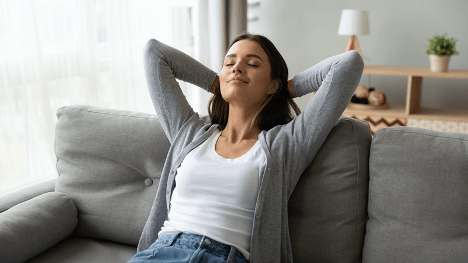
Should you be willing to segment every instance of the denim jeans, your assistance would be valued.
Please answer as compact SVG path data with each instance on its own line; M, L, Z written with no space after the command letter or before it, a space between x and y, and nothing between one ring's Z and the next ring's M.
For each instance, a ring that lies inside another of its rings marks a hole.
M246 263L246 260L242 253L233 247L224 244L206 237L193 234L183 233L176 234L169 234L162 236L155 241L149 248L134 255L128 263L154 263L163 262L168 263L172 262L203 263L218 263L223 262Z

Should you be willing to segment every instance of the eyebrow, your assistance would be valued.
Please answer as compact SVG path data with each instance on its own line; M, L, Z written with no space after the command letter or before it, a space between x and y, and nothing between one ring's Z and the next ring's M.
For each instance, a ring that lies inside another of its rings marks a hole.
M254 54L247 54L246 57L255 57L259 59L263 62L263 61L258 55ZM230 54L225 57L225 59L226 59L230 57L237 57L237 54Z

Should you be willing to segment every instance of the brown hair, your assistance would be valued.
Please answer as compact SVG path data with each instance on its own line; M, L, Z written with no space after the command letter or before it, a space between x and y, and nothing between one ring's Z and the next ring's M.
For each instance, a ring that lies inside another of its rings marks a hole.
M258 42L268 56L271 67L271 76L272 80L279 80L278 90L271 96L270 100L267 104L256 117L256 123L261 130L268 130L278 125L282 125L291 121L294 117L291 110L294 110L296 115L300 115L300 109L291 97L288 90L288 68L283 58L272 42L262 35L247 34L243 34L235 38L228 49L235 43L241 40L250 40ZM212 124L219 124L221 131L225 128L227 124L229 112L229 105L222 97L219 85L215 90L214 93L209 102L208 107L209 116Z

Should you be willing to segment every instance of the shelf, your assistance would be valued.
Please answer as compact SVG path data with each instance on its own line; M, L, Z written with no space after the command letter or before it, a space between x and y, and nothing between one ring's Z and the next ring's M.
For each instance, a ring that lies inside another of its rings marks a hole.
M393 118L408 119L421 119L438 120L449 121L464 122L468 122L468 110L464 109L457 109L423 108L420 109L420 113L414 114L406 114L405 105L399 105L393 106L391 105L389 109L381 110L358 110L347 108L344 113L345 116L364 116L379 117L384 116Z
M417 67L395 66L365 65L364 69L363 74L382 75L395 76L407 76L424 77L447 78L455 78L468 79L468 69L451 69L447 72L432 72L429 68Z
M346 111L350 114L365 116L365 115L375 117L391 117L405 119L411 118L452 121L459 121L468 122L468 109L435 109L421 108L421 98L423 77L446 78L468 79L468 69L451 69L447 72L432 72L430 68L401 66L391 66L365 65L363 74L375 75L398 76L402 76L407 77L406 102L404 106L391 106L391 108L386 110L355 110L347 109Z
M428 119L438 120L451 121L468 122L468 110L464 109L442 109L426 108L422 108L420 114L418 114L410 115L409 118Z

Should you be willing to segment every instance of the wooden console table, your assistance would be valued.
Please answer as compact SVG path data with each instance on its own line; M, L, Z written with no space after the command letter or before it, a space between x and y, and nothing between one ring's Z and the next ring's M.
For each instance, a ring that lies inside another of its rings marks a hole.
M403 76L408 78L407 86L406 103L404 106L392 106L391 104L389 109L381 110L364 110L346 109L343 115L360 119L365 119L370 123L373 133L379 128L397 125L402 126L408 125L408 120L414 120L413 122L420 120L436 120L448 122L462 122L468 124L468 108L462 109L449 109L421 108L421 103L422 81L423 77L448 78L455 78L468 79L468 70L464 69L451 69L447 72L442 73L432 72L428 68L397 66L388 66L366 65L362 74L397 76Z

